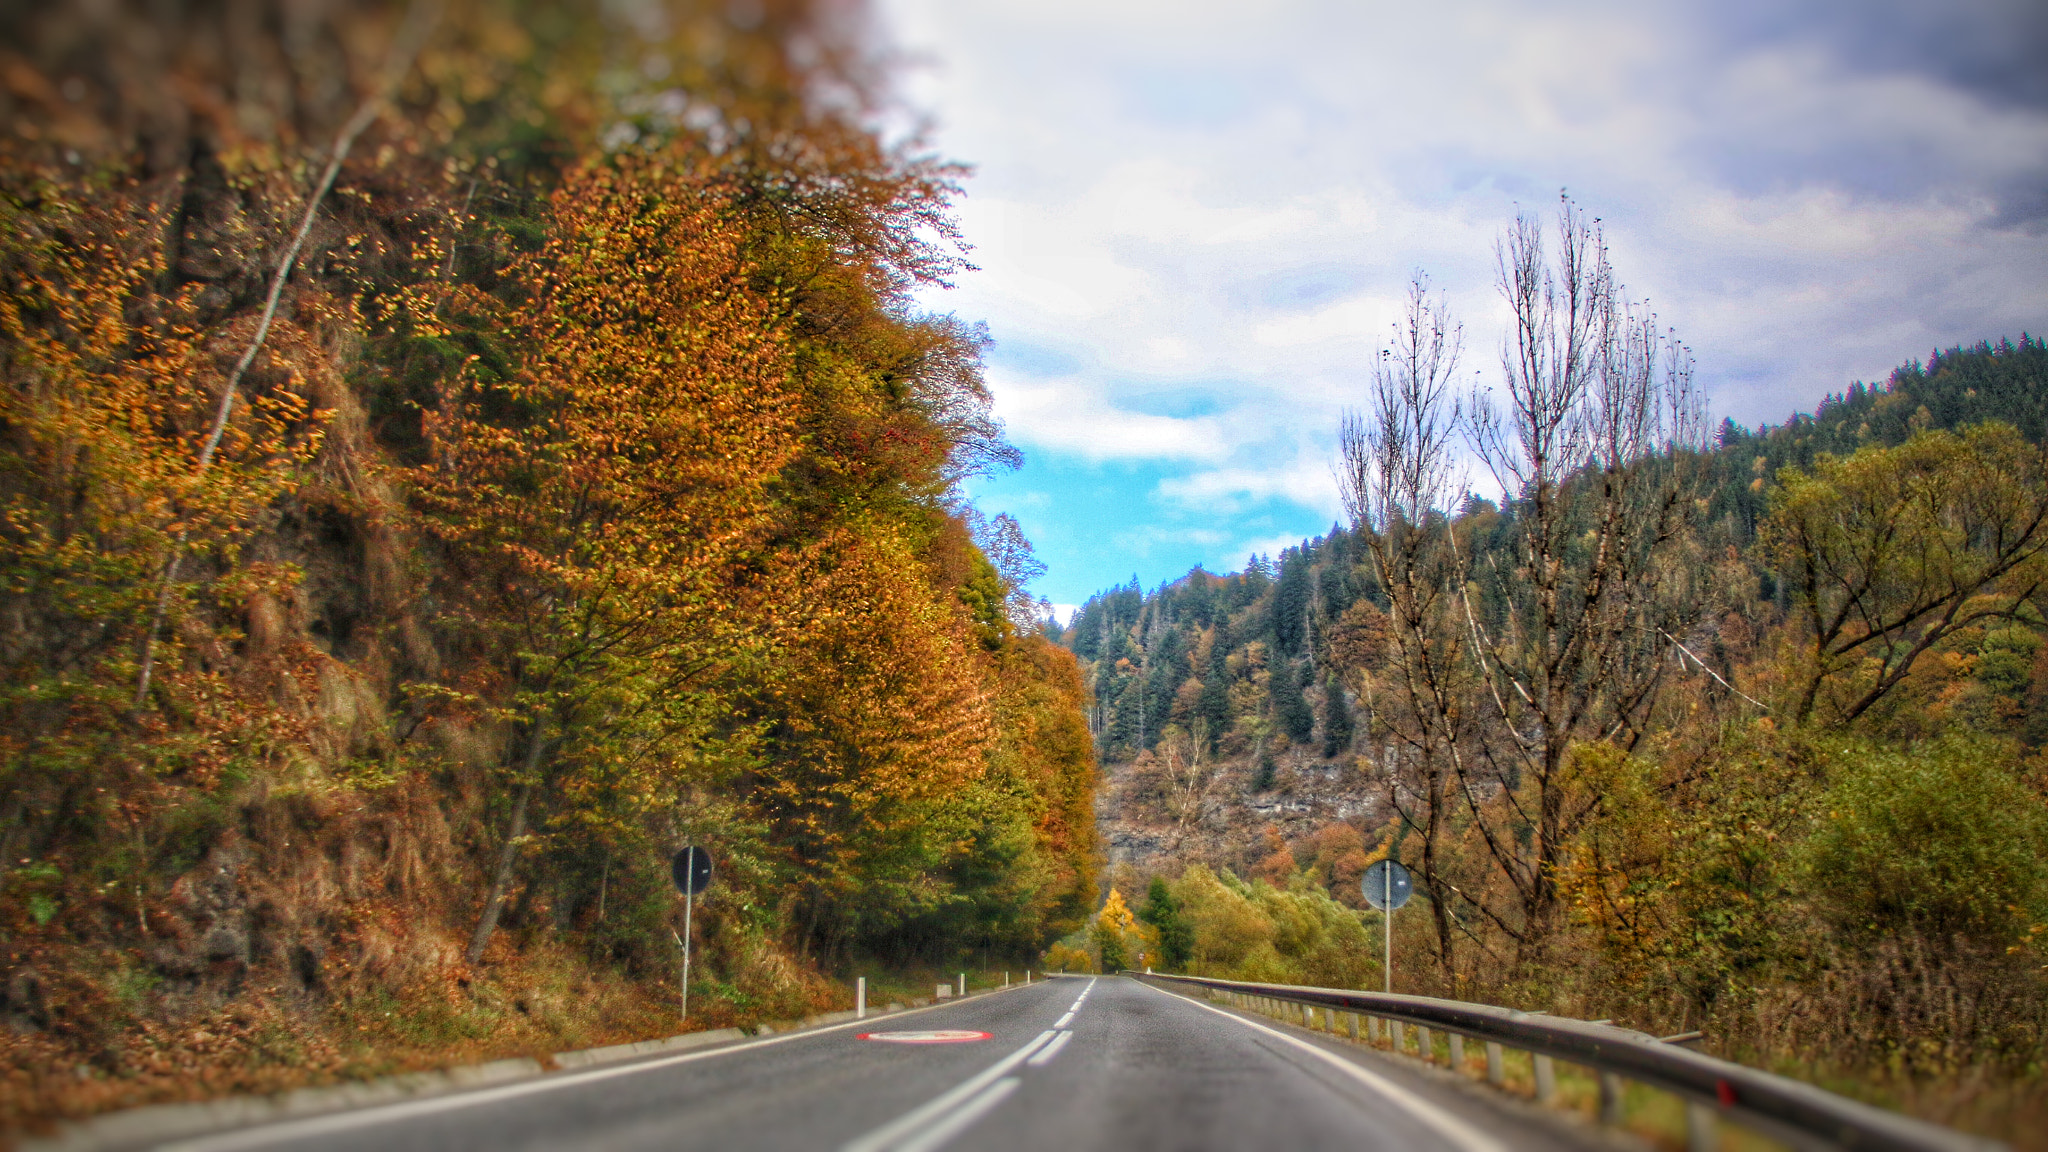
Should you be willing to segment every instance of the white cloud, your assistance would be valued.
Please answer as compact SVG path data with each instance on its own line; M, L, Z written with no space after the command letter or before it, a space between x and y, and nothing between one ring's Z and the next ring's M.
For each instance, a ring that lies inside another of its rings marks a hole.
M1034 372L1000 359L990 381L1014 437L1027 448L1098 460L1172 461L1184 469L1152 493L1168 509L1244 516L1270 501L1328 513L1335 430L1414 270L1427 270L1467 327L1467 367L1494 374L1503 309L1493 291L1493 242L1518 208L1549 213L1562 186L1606 222L1618 272L1692 345L1717 415L1771 422L1933 347L2044 328L2048 312L2048 227L2025 221L2028 196L2048 185L2048 107L1961 86L1883 23L1887 9L1840 3L1823 15L1761 17L1706 0L1673 6L1585 0L1536 6L1510 0L1424 5L1336 0L1167 3L1163 0L883 0L882 14L900 42L937 62L908 81L906 97L937 117L939 147L979 166L961 215L982 270L931 304L988 322L1000 346L1035 349L1067 366ZM1967 48L1998 31L1972 23Z
M1214 418L1179 418L1128 411L1113 404L1103 390L1071 377L1051 380L1026 379L997 368L989 375L997 399L996 412L1013 437L1030 446L1074 453L1092 460L1137 459L1219 460L1229 455L1226 432Z

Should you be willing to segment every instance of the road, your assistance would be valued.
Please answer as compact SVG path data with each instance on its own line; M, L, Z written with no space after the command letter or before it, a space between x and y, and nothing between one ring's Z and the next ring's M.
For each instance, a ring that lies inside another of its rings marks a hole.
M501 1086L224 1133L164 1145L179 1152L416 1152L453 1149L526 1150L816 1149L822 1152L928 1152L941 1148L1043 1152L1068 1149L1394 1149L1427 1152L1562 1152L1585 1147L1563 1123L1548 1122L1527 1108L1398 1059L1260 1018L1246 1017L1129 979L1068 977L914 1012L630 1063L561 1073ZM986 1032L986 1039L912 1044L871 1035L913 1031Z

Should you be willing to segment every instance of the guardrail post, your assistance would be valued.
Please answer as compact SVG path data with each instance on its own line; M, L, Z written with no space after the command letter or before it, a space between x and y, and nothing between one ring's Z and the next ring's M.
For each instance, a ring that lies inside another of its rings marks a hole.
M1387 1023L1392 1050L1397 1054L1404 1052L1405 1046L1402 1021L1389 1019Z
M1359 1040L1360 1033L1359 1022L1359 1014L1351 1011L1348 1015L1348 1027L1349 1039L1355 1042Z
M1465 1061L1464 1050L1464 1038L1462 1034L1456 1033L1450 1033L1449 1042L1450 1067L1463 1074Z
M1621 1078L1612 1072L1599 1072L1599 1112L1601 1123L1608 1125L1619 1125L1623 1118L1623 1084Z
M1489 1083L1496 1087L1504 1087L1504 1059L1502 1045L1496 1042L1485 1042L1486 1068L1486 1077Z
M1697 1102L1687 1101L1688 1152L1717 1152L1719 1141L1717 1118L1713 1110L1706 1105Z
M1552 1100L1556 1092L1555 1070L1552 1058L1546 1055L1537 1054L1533 1056L1536 1098L1539 1102L1548 1103Z
M1419 1057L1426 1063L1433 1063L1434 1053L1433 1035L1428 1027L1417 1026L1417 1045Z

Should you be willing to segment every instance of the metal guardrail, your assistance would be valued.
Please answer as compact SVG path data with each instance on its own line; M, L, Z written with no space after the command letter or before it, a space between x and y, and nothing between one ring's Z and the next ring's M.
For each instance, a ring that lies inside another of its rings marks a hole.
M1688 1103L1690 1141L1695 1152L1709 1152L1716 1143L1713 1120L1723 1118L1796 1148L1845 1149L1873 1152L1988 1152L2005 1146L1841 1097L1814 1086L1688 1050L1634 1030L1478 1004L1416 996L1278 985L1134 972L1137 978L1203 989L1255 1008L1257 999L1352 1014L1350 1033L1357 1038L1360 1018L1388 1021L1396 1050L1401 1049L1400 1024L1445 1032L1452 1038L1454 1063L1462 1060L1462 1038L1486 1044L1489 1081L1503 1084L1502 1049L1517 1049L1533 1055L1539 1099L1554 1092L1553 1058L1588 1068L1599 1074L1602 1120L1620 1121L1620 1080L1630 1080L1673 1094ZM1426 1030L1420 1040L1425 1054L1433 1049Z

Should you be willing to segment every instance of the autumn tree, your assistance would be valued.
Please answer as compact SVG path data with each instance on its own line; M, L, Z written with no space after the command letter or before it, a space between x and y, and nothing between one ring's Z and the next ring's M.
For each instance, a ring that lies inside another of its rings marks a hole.
M1803 722L1824 704L1832 717L1848 723L1863 715L1908 677L1920 657L1960 630L2023 612L2048 578L2048 475L2041 446L2027 443L2010 425L1995 422L1969 426L1958 434L1929 429L1894 447L1871 446L1844 458L1823 454L1810 470L1784 469L1760 539L1797 600L1803 655L1792 712Z
M1139 931L1139 922L1129 909L1118 891L1113 887L1096 917L1092 932L1093 941L1099 951L1101 971L1109 975L1128 968L1132 962L1132 949L1145 943Z
M746 597L751 554L772 524L769 485L795 452L777 300L750 290L743 221L731 209L733 195L674 156L624 156L575 172L556 197L556 235L520 272L530 281L526 305L506 321L532 341L526 363L502 378L477 365L453 384L427 426L434 462L415 472L422 525L448 549L447 623L503 680L462 686L503 713L518 734L502 770L510 801L506 830L468 957L480 958L496 926L536 795L546 796L562 755L591 728L688 698L729 656L733 604ZM633 701L600 699L630 687Z

